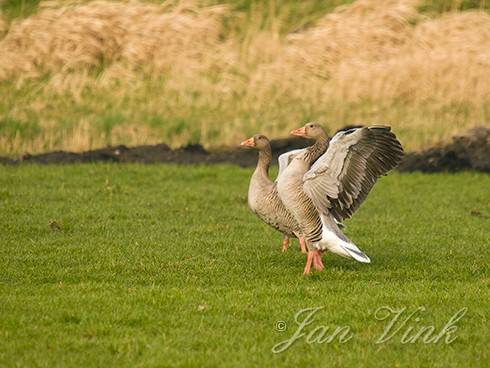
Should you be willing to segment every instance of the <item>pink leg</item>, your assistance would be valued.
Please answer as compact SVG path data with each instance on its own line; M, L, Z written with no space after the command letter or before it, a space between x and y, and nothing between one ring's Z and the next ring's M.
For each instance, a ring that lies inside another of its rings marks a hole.
M305 275L309 275L311 272L311 267L313 260L315 251L308 251L307 255L307 259L303 274Z
M322 251L318 250L316 250L314 255L313 258L313 264L315 269L320 272L324 270L325 267L324 266L322 260Z
M286 234L283 239L282 252L286 252L288 250L289 242L289 238Z
M307 253L305 240L304 237L299 237L300 248L302 253Z

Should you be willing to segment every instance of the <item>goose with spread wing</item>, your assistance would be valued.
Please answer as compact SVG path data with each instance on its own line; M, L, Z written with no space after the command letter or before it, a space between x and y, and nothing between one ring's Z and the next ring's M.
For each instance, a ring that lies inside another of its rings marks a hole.
M282 249L285 252L288 248L290 237L297 237L300 242L301 251L306 254L306 247L297 222L293 216L286 208L278 196L276 183L269 180L269 169L272 159L272 153L269 139L265 135L257 134L239 144L243 147L252 148L259 151L258 162L255 170L251 177L248 194L248 203L250 208L259 218L272 227L284 234Z
M371 260L349 239L342 232L337 223L351 216L365 199L379 177L385 174L399 163L403 155L402 146L388 126L374 126L350 129L338 132L331 140L318 124L309 123L304 126L291 132L294 135L314 139L316 143L288 159L289 163L278 178L277 186L279 197L296 220L305 239L308 252L304 273L309 275L312 264L318 271L324 268L321 256L326 249L333 253L368 264Z

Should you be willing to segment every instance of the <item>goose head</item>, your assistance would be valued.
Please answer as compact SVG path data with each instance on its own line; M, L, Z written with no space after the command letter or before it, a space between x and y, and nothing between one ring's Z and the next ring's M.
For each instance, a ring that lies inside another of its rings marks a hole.
M264 150L268 148L270 148L270 143L269 139L265 136L261 134L257 134L252 137L240 143L240 146L246 148L251 148L259 150Z
M307 123L302 127L294 130L289 133L292 135L307 138L317 140L321 138L327 137L327 135L323 129L319 124L313 123Z

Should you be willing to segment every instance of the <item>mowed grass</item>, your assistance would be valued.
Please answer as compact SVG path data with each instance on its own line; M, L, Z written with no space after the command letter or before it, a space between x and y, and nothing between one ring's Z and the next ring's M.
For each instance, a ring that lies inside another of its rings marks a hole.
M490 175L468 173L453 175L393 174L381 179L355 217L347 223L346 233L372 258L372 264L364 265L329 254L324 257L326 271L309 277L301 276L305 258L298 250L296 240L287 253L280 253L281 236L258 220L246 207L246 193L251 170L229 166L196 167L123 165L27 166L0 168L0 366L115 366L119 367L164 366L201 367L232 366L280 367L303 366L430 367L487 366L489 358L488 335L488 288ZM297 328L293 317L301 308L323 307L303 332L309 333L319 326L349 326L353 338L344 343L307 343L304 336L283 353L274 354L271 347L291 337ZM462 307L468 311L456 324L455 341L446 345L443 337L437 344L401 343L402 334L410 327L435 326L437 334ZM375 344L389 322L376 320L374 311L383 306L406 309L403 320L422 306L426 309L413 316L395 336L384 344ZM286 331L277 331L277 321L287 322Z

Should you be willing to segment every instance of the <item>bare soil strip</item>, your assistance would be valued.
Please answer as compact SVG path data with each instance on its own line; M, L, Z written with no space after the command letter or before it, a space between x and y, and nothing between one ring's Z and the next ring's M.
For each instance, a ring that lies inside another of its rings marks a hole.
M57 151L34 155L26 154L20 158L0 157L0 163L7 164L33 163L40 164L68 164L98 162L142 163L148 164L161 163L192 164L207 164L228 163L248 167L256 165L256 151L237 148L233 148L214 151L207 151L201 145L195 144L172 150L166 145L162 144L127 147L123 145L98 149L79 153L62 151ZM490 128L480 127L469 130L463 135L454 137L451 143L435 147L419 152L407 153L397 169L402 172L420 171L425 172L456 172L466 170L472 170L490 173ZM281 154L293 149L303 148L311 144L307 140L292 138L273 140L271 143L275 160Z

